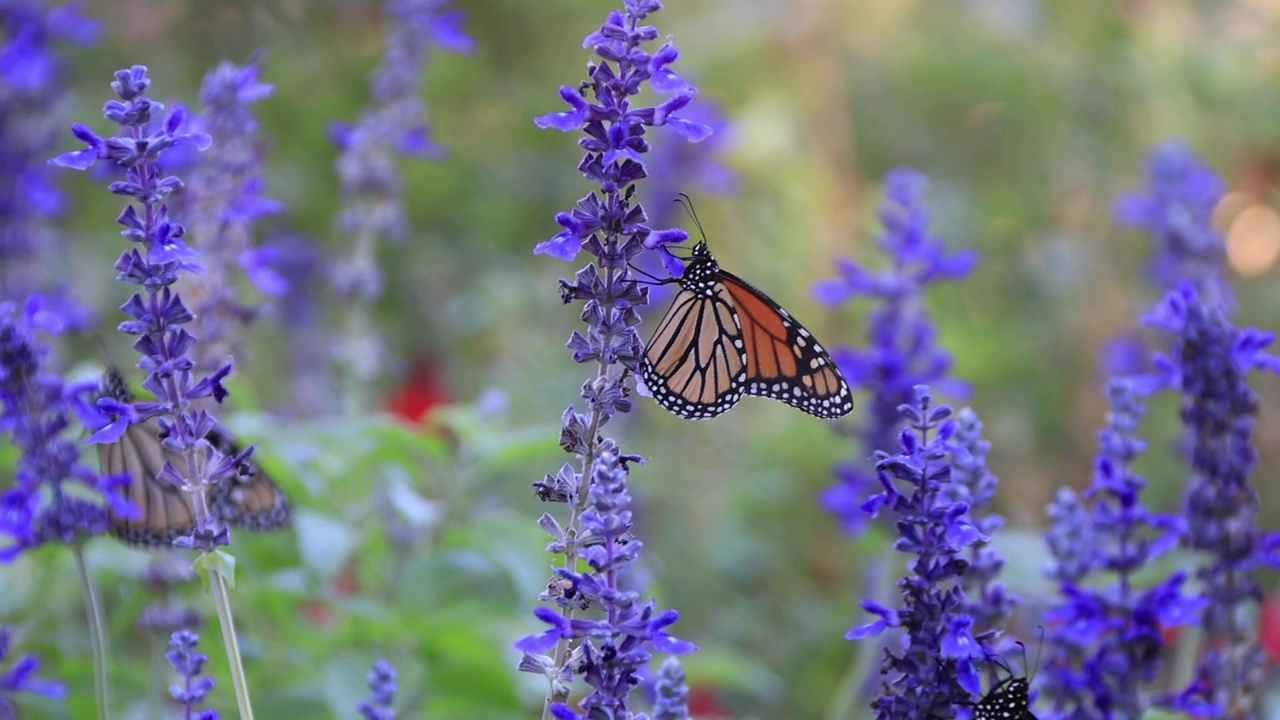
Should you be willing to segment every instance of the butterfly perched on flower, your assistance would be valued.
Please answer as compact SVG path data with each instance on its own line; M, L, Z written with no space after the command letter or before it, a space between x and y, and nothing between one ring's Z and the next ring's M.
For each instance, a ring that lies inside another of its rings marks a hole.
M1025 675L1016 675L1008 664L996 656L989 656L989 660L996 666L1009 673L1009 677L999 682L975 705L974 720L1039 720L1031 711L1030 682ZM1023 649L1023 667L1026 668L1025 647L1021 642L1015 643Z
M647 344L641 366L641 377L654 398L666 409L685 419L706 419L720 415L735 406L744 395L773 398L820 418L831 419L847 415L853 408L851 389L823 346L781 306L751 284L720 267L703 240L694 247L683 274L657 283L679 283L680 290Z
M197 518L192 496L184 490L159 477L167 460L177 468L186 467L182 455L162 447L160 423L154 418L129 426L117 441L98 445L100 469L104 475L128 475L131 484L121 492L142 512L140 518L130 519L111 514L110 523L113 533L129 544L152 547L169 546L179 537L192 534ZM226 525L256 531L271 531L288 525L291 513L289 501L281 488L264 472L248 461L237 469L236 474L220 483L208 493L207 504L211 512ZM102 395L124 403L132 402L132 394L118 370L109 367L102 382ZM216 427L205 439L224 456L237 457L242 449L223 431Z

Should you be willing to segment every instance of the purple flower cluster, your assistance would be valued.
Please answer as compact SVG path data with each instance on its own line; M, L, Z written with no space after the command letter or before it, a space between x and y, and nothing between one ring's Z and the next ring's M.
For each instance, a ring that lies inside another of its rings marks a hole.
M334 123L329 136L341 152L334 165L343 201L334 225L341 236L352 239L352 254L332 269L332 281L338 293L352 302L347 334L337 359L345 370L349 389L362 387L377 376L382 366L381 341L367 316L369 304L382 295L384 279L376 258L378 238L403 239L410 233L403 205L403 182L396 165L399 157L433 161L443 156L443 148L430 140L425 104L420 95L428 53L433 46L464 54L475 49L475 41L462 31L465 14L447 10L450 0L388 0L383 9L386 25L386 47L382 63L370 76L371 102L355 124ZM344 400L349 406L360 403L351 391Z
M618 576L626 566L637 558L643 545L632 534L631 498L626 486L630 462L639 462L640 458L623 456L610 439L601 442L588 491L590 498L587 509L578 517L582 532L570 535L547 513L539 523L555 539L548 549L561 554L572 550L590 569L582 574L565 567L555 569L556 575L541 599L554 602L563 610L598 608L603 616L598 619L574 618L543 606L534 613L551 627L542 633L521 639L515 646L525 654L520 664L521 671L543 673L554 683L567 684L572 672L580 675L594 690L581 702L582 716L561 703L551 705L551 713L561 720L576 718L632 718L626 704L629 693L642 682L638 670L652 659L648 648L670 654L686 654L697 650L697 646L669 635L664 629L676 622L679 614L672 610L658 612L654 601L642 602L639 593L619 588ZM563 641L576 644L566 668L545 654ZM555 695L567 696L567 686Z
M583 384L586 413L571 406L563 413L560 446L581 459L580 469L569 464L534 485L541 500L570 504L572 514L566 527L545 514L539 524L554 538L548 549L565 557L542 600L556 603L558 610L541 606L535 614L552 628L516 644L525 653L520 669L545 675L549 682L546 712L561 718L579 717L565 705L575 673L595 689L582 703L588 717L631 718L626 698L640 680L636 669L650 661L649 648L672 653L689 652L697 648L662 631L679 617L674 611L658 612L653 602L641 603L638 593L620 589L619 575L637 556L642 545L631 536L630 498L626 491L628 464L640 458L624 454L599 431L617 413L631 410L629 375L636 373L643 346L636 328L640 321L636 308L648 303L648 291L638 284L628 265L646 249L659 250L688 238L683 230L652 231L647 225L644 209L633 201L637 181L648 176L643 156L651 149L644 136L649 128L663 125L689 141L706 139L711 129L677 114L690 103L696 90L670 68L680 55L670 42L651 55L642 46L660 37L657 28L642 23L662 6L654 0L625 0L624 10L612 12L605 23L584 41L597 57L588 66L590 80L577 89L562 86L559 94L571 109L535 119L539 127L586 134L578 142L586 152L577 169L599 187L555 219L564 230L533 250L571 262L584 248L594 259L570 281L560 281L563 301L584 301L585 334L575 331L568 343L576 363L595 362L597 374ZM633 99L646 86L672 97L656 107L633 107ZM604 616L595 620L575 618L575 613L591 610ZM576 573L579 558L589 564L589 572ZM678 261L663 253L674 272Z
M1099 449L1093 482L1084 499L1065 487L1048 511L1053 523L1048 542L1057 564L1047 574L1058 583L1060 597L1045 615L1047 660L1042 687L1059 717L1080 720L1141 716L1154 702L1143 689L1157 678L1165 645L1163 630L1196 621L1205 603L1184 594L1185 573L1178 573L1146 589L1137 585L1137 574L1178 543L1183 527L1180 518L1152 513L1140 501L1147 481L1133 472L1132 465L1147 447L1136 433L1145 411L1139 393L1151 391L1149 381L1125 378L1113 380L1106 388L1111 407L1105 428L1098 433Z
M925 175L904 166L888 173L884 180L887 203L879 210L884 229L876 244L890 262L890 268L876 275L848 258L836 262L840 277L815 284L814 297L823 304L838 305L863 296L880 299L880 305L870 313L867 349L837 348L831 353L852 387L870 392L865 418L855 431L862 445L857 461L835 467L836 484L823 493L822 505L838 517L847 533L858 535L866 528L866 515L858 509L867 494L874 491L876 480L865 471L865 459L878 449L894 446L901 424L899 406L914 402L913 387L923 383L963 392L962 386L947 387L952 358L936 344L937 333L923 301L924 290L932 283L966 278L976 266L979 256L972 250L947 255L946 243L929 232L930 214L922 201L929 182Z
M87 45L96 41L99 31L97 23L81 15L78 3L52 7L44 0L0 0L0 123L0 300L19 300L31 292L48 291L58 274L50 271L59 258L60 242L47 221L62 214L67 203L46 162L63 130L58 117L65 108L64 66L57 49L60 43Z
M873 516L884 510L892 511L899 536L893 548L913 556L908 575L898 582L903 604L899 610L864 600L863 608L880 619L849 631L847 639L858 640L873 637L890 628L901 628L906 634L898 650L886 649L882 664L883 690L872 704L879 720L915 720L933 717L953 717L955 708L970 703L982 688L974 660L983 657L983 648L973 634L974 618L965 611L971 606L962 584L970 566L965 549L988 540L970 521L968 503L949 500L953 469L948 460L957 424L947 419L953 410L946 405L934 406L928 386L916 386L914 403L903 405L900 410L908 425L900 434L901 451L895 455L877 452L876 470L882 491L865 501L862 509ZM905 483L910 489L903 493L898 483Z
M1229 718L1251 718L1263 660L1255 637L1244 615L1246 608L1262 599L1256 573L1263 568L1280 568L1280 533L1263 533L1257 525L1258 495L1249 478L1258 460L1252 437L1259 398L1245 381L1252 369L1280 372L1280 358L1263 351L1274 342L1274 334L1236 328L1222 302L1203 295L1190 281L1168 294L1143 321L1175 336L1171 355L1156 357L1163 384L1182 395L1181 416L1186 431L1185 452L1192 475L1185 499L1184 514L1188 525L1182 544L1204 554L1205 560L1196 573L1205 607L1202 624L1206 650L1202 657L1197 682L1178 698L1174 706L1195 713L1210 707Z
M150 84L145 66L116 71L112 87L121 100L105 103L104 116L121 127L120 135L104 139L84 125L73 125L73 134L87 145L86 149L61 155L50 162L83 171L103 160L123 170L125 179L111 183L110 192L133 199L116 220L126 229L120 233L136 247L122 254L115 264L118 281L141 287L120 309L131 318L118 326L123 334L136 337L133 346L143 357L138 366L149 373L143 385L157 400L130 405L110 397L99 400L98 407L113 419L89 438L94 444L117 441L131 424L159 418L163 446L185 457L183 469L167 463L159 479L192 490L199 522L192 536L174 541L182 548L207 550L229 543L229 532L205 507L206 489L235 474L254 449L250 448L237 457L222 456L205 438L217 422L207 410L195 410L192 402L209 397L220 403L228 393L220 382L231 372L230 362L201 378L189 354L197 339L184 328L194 317L172 286L183 274L198 269L196 252L184 244L185 227L170 218L165 199L184 185L177 176L163 176L157 162L164 150L187 144L204 151L211 143L206 134L184 131L185 113L177 109L160 121L163 106L145 97Z
M200 637L194 632L184 630L172 633L170 644L171 650L166 654L166 658L182 679L182 683L169 686L170 694L177 703L183 707L187 720L218 720L219 714L213 709L200 710L198 706L202 704L215 686L215 681L209 677L201 677L208 657L198 652L197 645Z
M1222 272L1225 260L1225 247L1221 233L1214 228L1212 214L1225 192L1225 184L1189 148L1181 144L1169 144L1156 148L1149 161L1147 171L1148 191L1128 193L1117 199L1114 215L1121 226L1146 230L1157 243L1156 254L1149 266L1150 278L1162 292L1173 289L1183 282L1192 282L1207 301L1221 303L1230 308L1234 303L1233 293Z
M377 660L367 676L368 684L372 694L370 701L360 703L358 710L365 720L395 720L396 714L393 708L395 695L397 691L397 674L393 665L385 660Z
M258 220L280 214L284 208L280 202L262 196L264 185L262 165L266 150L251 106L274 95L275 86L260 82L261 67L258 57L241 67L225 61L205 76L201 92L202 113L191 124L210 135L219 151L200 155L181 199L190 221L188 227L195 244L200 248L203 273L191 276L184 288L196 316L195 330L201 340L196 368L213 372L226 357L238 354L235 327L252 319L255 310L239 297L230 275L235 267L242 269L259 291L274 298L286 290L284 282L271 266L276 250L256 244L254 225Z
M40 679L36 675L39 669L39 659L31 654L18 659L6 670L0 670L0 718L15 718L19 717L17 708L13 698L19 693L28 693L61 700L67 694L62 684ZM11 635L7 629L0 627L0 663L6 662L10 653Z
M945 489L948 501L967 503L970 521L984 537L989 538L1005 525L1003 516L989 512L1000 481L988 471L986 459L992 445L982 437L983 426L977 414L970 407L957 412L953 439L948 447L952 481ZM975 630L978 634L1002 630L1019 602L1019 598L1010 594L998 578L1006 560L984 538L968 546L970 566L961 579L966 598L962 612L972 617ZM998 651L1009 649L1001 646Z
M0 550L0 562L11 562L24 551L49 542L71 544L87 536L104 532L107 527L107 505L121 517L137 517L137 509L121 496L120 488L127 485L128 477L103 477L80 463L80 444L71 430L71 416L73 409L87 426L95 424L100 417L91 404L97 385L68 385L44 366L50 349L38 339L37 331L56 333L65 328L65 319L53 309L45 307L40 296L33 296L22 308L7 302L0 305L0 431L9 433L21 454L12 486L0 496L0 533L8 541Z
M668 657L662 664L654 684L655 699L652 720L689 720L689 689L681 663L677 657Z

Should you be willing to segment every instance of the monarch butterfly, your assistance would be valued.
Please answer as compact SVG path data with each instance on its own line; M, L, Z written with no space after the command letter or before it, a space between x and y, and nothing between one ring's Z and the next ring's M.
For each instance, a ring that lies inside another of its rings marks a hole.
M185 461L180 455L161 446L159 423L154 419L130 425L118 441L98 446L100 470L107 475L127 474L132 482L123 493L142 511L141 519L129 519L111 515L110 524L114 533L127 543L140 546L169 546L177 538L191 533L197 524L193 500L187 492L158 477L167 461L180 469ZM269 531L285 526L290 520L290 507L287 496L271 478L251 464L245 462L236 474L220 483L209 493L208 506L218 519L232 526L257 531ZM102 394L123 402L131 402L132 394L118 371L110 367L104 376ZM227 456L239 455L241 449L222 429L215 428L206 438L215 449Z
M720 268L704 241L697 243L681 277L656 281L660 283L679 283L680 289L647 345L641 365L641 377L655 399L666 409L685 419L706 419L720 415L735 406L744 394L776 399L812 415L828 419L842 417L853 409L851 390L832 358L804 327L767 295L742 279Z

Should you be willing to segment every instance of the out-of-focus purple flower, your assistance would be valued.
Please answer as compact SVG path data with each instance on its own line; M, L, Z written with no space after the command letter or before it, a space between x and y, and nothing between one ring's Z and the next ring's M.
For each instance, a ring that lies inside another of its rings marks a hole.
M1246 609L1263 598L1256 574L1263 568L1280 568L1280 533L1263 533L1257 525L1258 495L1249 478L1258 460L1252 437L1259 399L1245 380L1251 370L1280 371L1280 359L1263 351L1274 342L1274 334L1236 328L1220 298L1203 294L1190 280L1168 294L1143 321L1175 335L1170 356L1158 356L1156 364L1164 384L1182 395L1181 417L1186 430L1185 451L1192 474L1185 498L1184 513L1188 526L1182 543L1204 555L1196 575L1206 607L1201 625L1207 649L1202 658L1197 682L1173 702L1176 709L1213 706L1222 717L1251 718L1264 657L1245 617Z
M669 635L665 630L679 619L675 610L657 611L655 602L642 602L639 593L619 588L618 573L638 556L643 545L631 534L630 498L626 485L630 463L641 459L623 456L611 440L601 441L588 490L589 500L580 517L580 532L568 533L548 514L539 522L553 539L548 548L552 553L572 554L586 563L588 569L580 574L567 567L555 568L556 575L540 599L557 604L562 612L541 606L534 614L549 625L547 631L521 639L515 646L524 653L520 670L545 674L554 686L565 685L555 699L562 717L632 717L626 707L629 693L640 684L639 668L651 660L651 650L672 654L684 654L698 650L697 646ZM563 705L572 674L579 674L594 690L580 703L585 715L579 716ZM575 646L566 666L545 654L563 641ZM600 616L596 619L571 617L574 611L596 610Z
M648 220L651 225L668 227L679 223L679 209L674 201L679 193L696 191L718 195L732 194L737 191L740 181L736 172L721 161L735 142L734 126L716 103L703 99L680 112L688 120L704 125L712 131L708 138L698 143L683 142L679 133L665 124L649 130L658 142L652 145L643 161L649 177L641 192L641 202L648 208Z
M13 485L0 496L0 533L6 544L0 548L0 562L10 562L25 550L50 542L69 544L107 529L107 506L123 517L137 517L137 510L119 492L129 479L121 477L103 477L80 463L80 446L70 418L74 410L91 425L99 419L89 401L96 389L94 385L68 385L44 366L50 348L39 341L38 330L59 332L66 324L41 302L40 296L34 296L21 308L10 302L0 303L0 432L8 433L21 453Z
M13 697L23 693L33 694L60 700L66 697L65 687L61 684L36 677L39 670L39 659L31 654L17 659L6 669L0 667L0 718L19 718L18 711ZM12 637L6 628L0 627L0 663L4 663L10 654Z
M104 116L121 127L118 136L103 139L86 126L73 125L73 134L87 146L84 150L66 153L50 161L54 164L83 171L102 161L124 170L124 179L109 184L110 192L132 199L116 221L125 228L120 234L136 246L121 255L115 265L118 281L142 288L120 308L130 319L119 324L121 333L137 338L132 346L143 356L137 365L149 374L143 385L157 400L127 405L114 398L101 398L98 407L109 417L89 442L104 443L117 441L130 424L158 418L164 447L184 457L181 469L167 463L159 479L174 484L202 498L220 482L235 475L253 451L252 447L233 458L218 452L206 438L217 422L206 409L195 410L193 403L209 396L219 403L228 395L221 381L232 371L230 361L203 377L190 357L197 338L185 328L195 317L172 287L182 275L197 269L198 253L184 244L185 227L170 217L166 199L184 185L177 176L163 176L156 162L167 149L188 144L201 151L210 147L210 136L186 129L186 114L178 109L162 117L163 106L146 97L150 82L144 65L116 71L112 87L120 99L104 105ZM227 542L226 528L201 502L196 502L197 523L192 536L175 541L176 546L206 550Z
M571 281L560 281L563 302L582 301L586 333L574 332L567 344L575 362L593 364L597 372L581 386L585 410L571 406L563 412L560 445L580 460L579 467L569 464L534 485L539 499L572 505L572 524L565 529L548 513L539 522L553 540L548 549L564 558L542 599L557 604L557 610L540 606L535 614L551 628L516 643L524 653L519 669L544 675L549 681L546 710L562 720L580 716L566 705L575 673L594 688L581 705L588 717L630 718L626 698L640 681L638 670L650 661L650 650L677 655L697 649L663 630L678 619L674 611L659 612L653 602L641 603L639 593L622 587L620 573L638 554L642 545L630 535L631 515L626 487L629 462L642 462L638 456L626 455L599 430L618 413L631 410L629 377L636 376L644 347L635 326L641 322L636 308L649 303L648 290L637 283L629 264L648 250L662 253L664 245L688 239L684 230L651 230L642 206L633 202L638 180L646 177L647 134L653 127L668 127L683 139L698 141L708 136L710 128L680 116L696 91L671 69L679 54L670 42L651 55L644 46L660 37L657 28L642 23L662 6L655 0L625 0L623 11L612 11L604 24L583 43L596 56L588 65L589 80L578 89L562 87L559 94L570 110L535 118L538 127L585 134L578 143L586 152L577 169L599 188L580 200L571 212L556 215L563 232L535 247L533 252L571 261L585 249L593 258ZM671 97L655 107L640 107L632 103L645 86ZM585 619L574 615L589 610L604 617ZM579 559L588 563L588 571L576 573Z
M191 565L190 560L175 553L153 553L140 578L142 587L151 595L157 599L145 605L139 614L138 627L160 635L169 635L178 630L199 630L203 623L203 618L197 610L178 599L172 590L177 586L196 582L198 575Z
M209 676L201 676L208 657L198 652L197 645L200 638L196 633L184 630L172 633L170 644L171 650L166 654L166 658L182 679L182 683L169 686L170 694L177 703L182 706L189 720L218 720L219 714L214 709L198 709L217 683Z
M338 293L353 305L348 335L341 344L336 358L348 374L353 386L366 386L382 369L383 346L367 316L368 306L383 293L384 279L376 259L376 244L380 237L400 241L410 234L403 201L403 182L396 164L399 157L434 161L443 157L445 148L431 141L421 89L429 51L434 45L452 52L471 52L475 42L461 31L464 14L448 10L449 0L389 0L384 7L386 47L381 65L370 76L371 101L354 125L339 123L330 127L330 138L341 151L334 165L340 183L341 205L335 221L336 232L352 241L351 255L331 268L331 280Z
M977 266L978 256L974 250L948 254L944 241L929 232L930 215L923 201L929 179L913 169L901 167L885 175L886 202L879 211L884 230L876 243L891 265L878 275L849 259L836 261L840 277L815 284L813 297L824 304L839 305L860 297L876 298L880 303L869 315L867 349L835 348L832 355L852 387L870 393L869 402L861 404L867 414L854 431L861 443L856 460L835 467L836 483L822 494L822 505L838 517L847 533L858 535L865 531L866 515L858 510L864 498L875 489L876 479L865 470L865 459L878 449L893 446L901 426L899 406L913 402L913 386L928 384L962 396L966 387L948 379L952 357L936 344L937 331L924 305L924 292L931 283L966 278Z
M1046 667L1041 686L1060 717L1078 720L1142 716L1154 702L1145 688L1156 679L1160 669L1166 628L1196 622L1205 602L1184 594L1185 573L1178 573L1146 589L1137 586L1137 574L1177 544L1184 525L1179 518L1151 513L1140 502L1147 481L1133 472L1132 465L1147 447L1136 433L1146 408L1140 402L1141 383L1125 378L1112 380L1106 391L1112 408L1105 428L1098 434L1099 448L1093 482L1084 500L1064 487L1048 510L1054 524L1048 540L1056 562L1047 574L1058 582L1060 595L1046 614Z
M689 689L681 663L677 657L668 657L663 661L654 684L655 700L653 707L653 720L689 720Z
M369 701L360 703L358 710L365 720L395 720L396 714L393 707L395 695L397 691L397 674L393 665L385 660L377 660L367 676L368 682L372 695Z
M948 461L955 425L948 405L934 406L927 386L916 386L914 402L900 407L909 427L901 432L899 454L876 453L876 468L881 492L864 502L863 510L874 516L885 510L893 515L899 535L894 549L915 556L909 567L909 574L898 582L903 605L898 610L865 600L863 608L880 619L852 630L845 636L854 641L876 636L888 629L900 627L905 634L897 648L886 649L881 667L884 687L872 705L879 720L915 720L932 717L952 717L957 707L971 703L982 687L974 661L982 657L982 646L973 634L973 621L963 583L970 565L965 556L966 548L988 539L970 521L968 503L950 501L953 468Z
M0 299L17 301L34 292L49 291L66 276L58 269L64 260L61 240L48 221L63 214L68 203L46 161L64 128L59 119L66 108L65 63L59 55L62 44L90 45L97 40L98 24L82 15L78 2L54 7L44 0L0 0L0 121ZM76 314L63 314L79 328L87 325L87 311L81 310Z
M1149 266L1152 281L1162 292L1173 289L1185 281L1191 281L1208 301L1224 303L1229 309L1234 303L1234 296L1224 276L1225 247L1222 235L1213 225L1213 211L1226 192L1226 187L1219 177L1186 146L1177 142L1156 147L1149 160L1147 170L1148 189L1122 194L1115 203L1115 218L1121 226L1147 231L1157 243L1156 252Z
M975 411L965 407L956 416L954 437L948 448L953 480L943 491L950 502L967 504L970 519L977 531L987 538L992 537L1006 523L1002 516L990 512L999 481L987 468L987 458L991 444L982 438L983 426ZM962 609L980 634L1003 629L1020 600L1017 596L1010 595L998 578L1006 560L985 540L979 540L968 547L970 566L961 579L967 602ZM996 646L992 651L1003 654L1009 646Z
M262 196L264 185L261 169L267 146L259 136L259 124L251 106L274 95L275 87L260 81L261 65L258 56L242 67L224 61L204 77L201 93L201 113L192 119L192 126L210 135L218 152L200 154L190 171L190 179L181 198L191 236L200 250L204 272L190 277L183 288L196 316L193 331L201 339L195 364L201 371L214 371L227 357L238 354L238 327L253 318L256 311L238 292L233 277L237 264L261 293L271 296L281 293L280 281L270 267L270 251L256 246L254 225L258 220L280 214L284 209L281 203Z

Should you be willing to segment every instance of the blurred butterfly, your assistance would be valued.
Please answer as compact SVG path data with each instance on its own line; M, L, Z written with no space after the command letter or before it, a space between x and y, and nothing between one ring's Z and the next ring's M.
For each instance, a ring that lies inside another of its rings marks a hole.
M107 475L127 474L132 482L123 493L141 510L142 518L133 520L111 515L110 522L113 532L127 543L140 546L168 546L178 537L191 534L196 522L193 500L187 492L158 477L166 460L178 468L186 467L182 456L161 446L159 421L152 419L129 426L118 441L98 446L100 470ZM209 493L208 506L217 518L228 525L254 531L270 531L286 526L290 519L290 507L287 496L266 473L249 463L243 463L236 474L220 483ZM120 373L109 367L103 379L102 395L123 402L132 402L132 395ZM219 453L234 457L242 450L221 428L215 428L206 438Z
M992 656L992 663L1008 672L1011 676L1001 681L986 694L975 706L974 720L1039 720L1030 710L1031 702L1029 691L1030 684L1026 676L1017 676L1004 661ZM1025 656L1025 646L1020 642L1015 643L1023 648L1023 666L1026 667Z
M850 388L839 370L821 344L783 308L753 285L721 268L708 249L704 238L693 249L684 272L679 278L655 279L658 284L678 283L680 289L647 345L641 365L641 377L654 398L666 409L685 419L706 419L720 415L735 406L745 394L776 399L819 418L830 419L846 415L854 408Z

